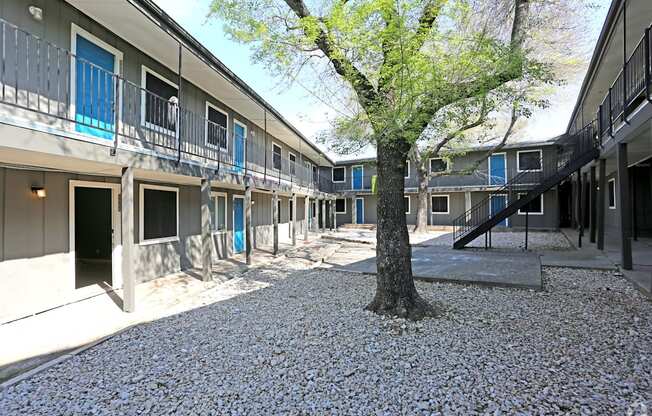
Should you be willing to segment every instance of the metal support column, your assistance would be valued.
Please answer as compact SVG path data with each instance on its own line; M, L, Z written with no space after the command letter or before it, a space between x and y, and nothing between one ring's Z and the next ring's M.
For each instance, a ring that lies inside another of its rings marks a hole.
M604 249L604 235L605 209L607 188L606 173L606 159L599 159L598 197L597 200L597 247L600 251Z
M632 270L632 264L631 227L631 204L630 197L627 149L627 143L619 143L617 146L617 178L619 198L620 227L621 235L621 267L626 270Z
M595 244L596 240L596 231L597 209L596 205L597 201L596 188L596 169L595 165L590 167L590 179L589 183L590 189L589 193L590 201L590 242Z
M582 182L581 173L579 169L577 172L577 212L578 234L578 247L580 248L582 247L583 225L582 200L582 194L583 186Z
M529 223L529 209L526 209L525 220L525 251L528 251L528 243Z
M292 245L296 247L296 236L297 214L297 198L296 194L292 194L292 211L290 215L291 215L292 219L290 226L291 226L291 233Z
M246 262L247 265L251 265L252 245L252 191L247 177L246 176L245 195L245 240Z

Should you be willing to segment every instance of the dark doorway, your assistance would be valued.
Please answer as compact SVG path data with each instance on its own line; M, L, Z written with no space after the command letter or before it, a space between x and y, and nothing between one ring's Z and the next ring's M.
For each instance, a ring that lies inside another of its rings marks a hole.
M630 180L632 204L632 228L634 240L639 237L652 237L652 217L650 214L652 207L652 160L649 159L629 169L630 175Z
M573 214L572 209L573 205L572 192L572 186L571 181L567 180L560 184L558 188L559 208L559 228L567 228L571 227L572 223L572 216Z
M112 286L112 222L111 189L100 188L74 187L75 209L75 285L76 289L91 285L105 283Z

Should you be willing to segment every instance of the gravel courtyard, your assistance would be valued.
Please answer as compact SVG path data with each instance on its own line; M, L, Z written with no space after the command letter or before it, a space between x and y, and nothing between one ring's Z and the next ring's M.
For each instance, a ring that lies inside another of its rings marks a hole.
M0 393L0 415L90 414L220 414L247 415L278 414L348 414L371 415L418 414L570 413L577 414L647 414L652 407L652 304L613 273L565 269L544 269L546 288L543 292L416 283L425 298L446 304L445 316L416 323L381 318L361 310L372 297L375 281L369 277L311 268L311 263L295 259L278 261L270 266L248 272L225 284L244 288L241 295L188 312L131 329L71 359Z

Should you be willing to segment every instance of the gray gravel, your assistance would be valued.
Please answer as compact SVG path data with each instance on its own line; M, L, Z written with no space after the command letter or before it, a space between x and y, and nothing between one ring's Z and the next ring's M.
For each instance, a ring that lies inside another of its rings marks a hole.
M418 414L496 414L505 413L642 414L652 407L650 376L652 369L652 305L621 278L605 272L559 269L545 269L546 290L542 292L417 283L420 291L427 299L448 305L445 317L416 323L381 318L361 310L373 295L374 281L370 277L309 268L306 262L284 260L264 269L249 271L241 282L245 286L267 287L185 313L133 328L88 351L5 391L0 400L1 415L78 414L222 414L243 415L280 414L348 414L371 415Z

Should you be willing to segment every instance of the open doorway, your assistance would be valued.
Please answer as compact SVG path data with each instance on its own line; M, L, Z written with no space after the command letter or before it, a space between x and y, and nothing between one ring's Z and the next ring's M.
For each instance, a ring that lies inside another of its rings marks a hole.
M573 214L572 209L573 205L572 192L572 185L571 181L567 180L558 186L559 210L559 228L567 228L571 227L572 223L572 216Z
M96 182L70 181L70 242L74 274L74 288L79 289L94 285L117 288L121 287L120 268L114 266L120 254L120 246L119 242L120 234L120 224L117 203L119 191L119 184Z

